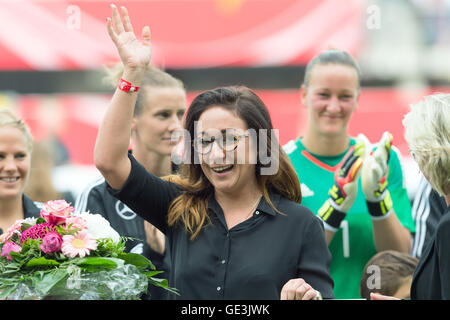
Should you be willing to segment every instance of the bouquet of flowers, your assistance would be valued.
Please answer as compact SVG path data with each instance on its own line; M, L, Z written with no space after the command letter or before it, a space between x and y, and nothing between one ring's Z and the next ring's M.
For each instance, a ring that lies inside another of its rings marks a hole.
M100 214L82 213L74 212L74 208L64 200L55 200L43 204L39 218L29 218L16 221L0 238L0 299L76 299L87 300L110 299L138 299L146 292L149 284L161 287L173 293L178 294L177 290L168 286L167 280L153 277L163 271L157 271L151 261L139 254L124 252L126 239L120 236Z

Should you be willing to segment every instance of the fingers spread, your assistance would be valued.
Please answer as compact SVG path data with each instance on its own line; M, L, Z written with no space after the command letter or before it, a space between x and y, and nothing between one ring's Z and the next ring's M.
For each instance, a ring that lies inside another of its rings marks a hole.
M108 33L110 36L113 42L117 45L117 36L113 29L111 21L111 20L108 16L107 21L107 29Z
M123 22L124 30L127 32L134 32L133 29L130 19L127 9L123 6L122 5L121 9L123 20L124 24Z
M112 16L112 22L113 28L117 35L118 34L124 32L124 26L123 26L121 18L117 8L115 5L111 4Z

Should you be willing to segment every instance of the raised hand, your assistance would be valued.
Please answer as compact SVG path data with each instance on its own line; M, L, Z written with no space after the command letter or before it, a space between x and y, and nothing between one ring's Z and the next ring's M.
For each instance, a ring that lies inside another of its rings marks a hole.
M111 4L112 16L112 20L108 16L107 21L107 29L110 36L115 45L116 46L125 70L142 71L147 67L150 62L151 56L151 41L150 28L146 25L142 31L142 41L138 40L135 34L126 8L121 6L122 19L119 12L119 11L115 5Z
M388 189L387 191L388 182L387 178L388 172L388 166L393 138L389 132L384 132L384 133L375 151L369 155L363 166L361 179L363 192L365 196L369 211L372 217L376 220L382 219L388 216L392 208L392 202Z
M351 149L344 159L341 166L335 173L335 181L329 191L329 197L318 211L318 215L324 222L325 228L330 231L335 232L339 227L347 212L352 206L356 198L358 186L358 179L361 173L361 167L367 153L369 142L363 134L359 134L356 145Z

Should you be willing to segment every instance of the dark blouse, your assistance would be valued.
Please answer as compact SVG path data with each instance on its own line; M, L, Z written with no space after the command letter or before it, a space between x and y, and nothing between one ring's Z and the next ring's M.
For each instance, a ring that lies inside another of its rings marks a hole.
M40 216L40 207L41 203L37 202L35 202L29 198L29 197L24 194L22 198L22 200L24 211L24 218L39 218Z
M284 215L276 213L263 198L251 218L228 230L222 209L213 196L209 199L208 211L211 222L205 225L197 237L192 241L182 225L168 227L167 216L169 205L182 191L177 185L163 180L149 173L129 154L132 166L129 177L121 190L114 190L108 185L108 190L132 209L167 235L169 240L171 265L169 281L170 286L179 289L181 296L170 295L173 299L279 299L282 287L289 279L302 278L326 298L332 298L333 282L329 273L331 257L325 238L323 224L310 210L275 193L270 194L271 201Z
M440 220L435 232L433 236L428 243L415 271L412 282L411 291L411 299L416 300L420 300L431 299L435 300L450 299L450 205Z

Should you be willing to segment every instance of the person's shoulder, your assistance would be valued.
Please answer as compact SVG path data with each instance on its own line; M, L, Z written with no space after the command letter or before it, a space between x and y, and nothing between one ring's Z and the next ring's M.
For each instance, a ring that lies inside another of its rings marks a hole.
M103 177L99 177L86 185L79 194L76 199L75 204L75 210L80 211L85 211L87 208L89 202L94 201L98 202L102 199L113 197L107 190L107 185L105 180Z
M87 184L81 192L81 194L88 195L91 193L96 192L102 192L102 193L107 191L106 185L107 186L105 179L103 178L105 177L99 177Z
M23 194L22 197L22 202L24 210L24 216L25 218L38 217L40 216L40 212L42 208L43 204L42 202L32 200L32 199L27 196L28 195Z

